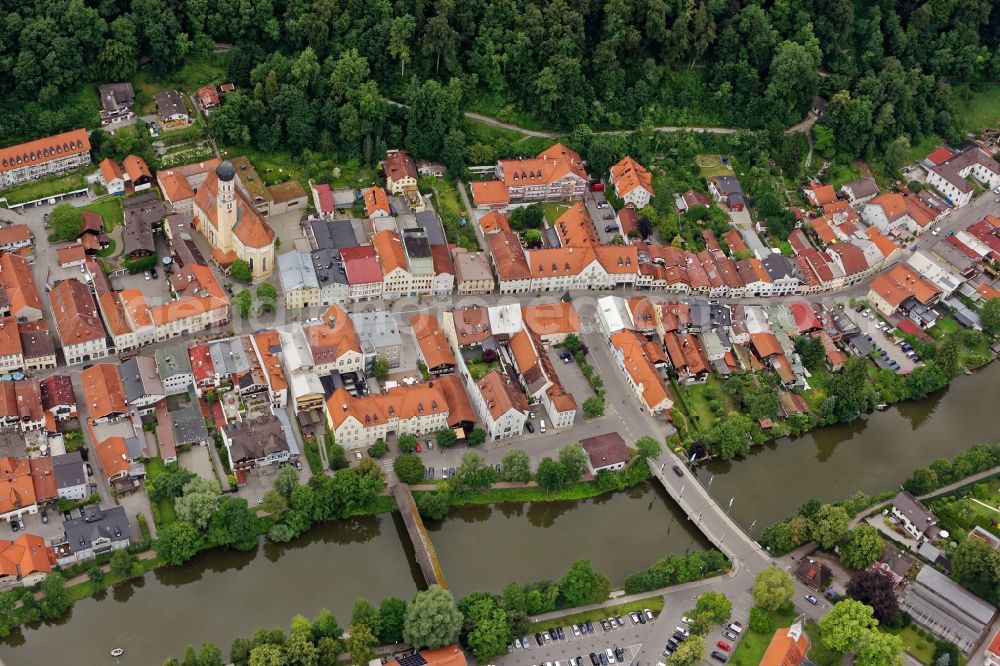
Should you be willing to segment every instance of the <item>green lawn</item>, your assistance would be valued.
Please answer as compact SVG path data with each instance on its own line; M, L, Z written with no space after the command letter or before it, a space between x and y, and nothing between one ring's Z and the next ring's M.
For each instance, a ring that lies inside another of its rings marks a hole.
M543 209L546 219L550 225L554 225L557 219L571 207L571 204L565 203L543 202L541 205Z
M484 376L498 365L496 362L492 363L485 363L481 361L471 361L466 364L470 375L476 382Z
M977 132L987 129L994 129L1000 127L1000 83L974 83L965 88L958 90L959 101L957 105L958 116L963 128L973 132Z
M843 184L851 180L855 180L861 176L860 172L857 170L853 164L833 163L829 170L829 177L828 181L835 189L839 189Z
M177 520L173 499L163 499L165 500L155 501L150 500L151 510L158 529L161 529ZM166 465L162 459L158 457L148 458L145 464L147 476L147 482L153 481L166 471Z
M705 433L711 428L718 416L712 410L709 404L710 399L716 399L721 406L719 414L726 414L735 408L729 396L722 389L720 382L714 377L710 377L705 383L690 385L677 384L689 413L693 420L692 427Z
M908 162L916 162L926 157L926 156L944 143L942 139L936 135L932 134L927 134L911 140L911 147L908 153L907 158Z
M94 212L99 214L103 217L106 231L109 231L116 226L123 224L123 213L122 209L121 198L117 197L109 197L83 207L82 210Z
M12 205L31 201L87 187L85 176L93 168L85 168L65 174L52 176L31 182L0 192L0 199L6 198L8 205Z
M920 636L917 632L917 627L913 625L905 628L880 627L880 631L899 636L903 643L904 650L922 664L926 666L932 666L935 647L933 640L927 639Z
M813 662L819 666L839 666L842 661L842 656L824 647L820 641L820 633L819 626L814 623L810 622L806 624L806 632L810 641L810 650L807 656Z
M634 611L640 611L648 608L657 617L665 604L662 596L655 596L647 599L642 599L613 606L589 611L570 614L554 619L536 623L531 625L530 629L531 633L549 630L549 628L566 627L575 624L582 624L589 620L596 623L613 615L620 615L625 616Z
M762 634L748 628L739 642L731 657L730 663L736 666L757 666L760 662L774 633ZM792 608L788 608L771 613L775 628L789 627L796 617Z
M928 329L928 333L934 338L939 341L945 337L958 331L962 328L954 318L950 316L940 318L932 328Z
M312 475L323 474L323 466L318 443L314 437L308 437L304 442L306 459Z
M432 203L442 222L447 240L469 250L478 250L479 246L473 225L460 199L459 194L450 176L446 173L445 178L420 178L419 187L422 192L433 191ZM467 224L462 227L461 222L462 217L467 220Z
M730 158L728 166L723 164L721 160L723 156L710 154L695 155L695 161L703 177L708 178L718 176L733 175L732 161Z
M79 429L75 429L64 432L63 435L64 442L67 452L73 452L79 450L83 445L82 431Z

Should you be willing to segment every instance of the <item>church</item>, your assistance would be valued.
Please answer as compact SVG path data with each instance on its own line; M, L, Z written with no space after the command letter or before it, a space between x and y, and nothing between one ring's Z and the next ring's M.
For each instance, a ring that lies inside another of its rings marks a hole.
M193 202L193 224L205 237L213 249L212 260L227 272L235 261L241 259L248 263L254 280L268 279L273 272L275 257L275 234L267 222L236 186L236 168L227 160L219 164L214 173L210 172L203 184L198 190Z

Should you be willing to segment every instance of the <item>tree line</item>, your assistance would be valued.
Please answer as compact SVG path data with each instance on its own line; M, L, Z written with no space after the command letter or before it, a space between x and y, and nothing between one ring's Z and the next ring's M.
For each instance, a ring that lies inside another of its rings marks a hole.
M248 91L227 99L216 125L261 147L285 145L294 151L340 145L377 152L379 143L395 144L402 126L385 122L392 113L380 99L382 93L413 105L405 142L420 155L461 153L464 139L453 120L463 102L500 115L529 116L550 127L633 127L646 120L666 124L724 124L761 128L789 126L803 117L816 93L831 100L822 126L844 155L877 154L901 136L957 133L953 82L996 79L1000 70L1000 19L988 0L917 4L891 0L862 7L849 1L789 0L775 3L663 0L570 2L566 0L410 0L367 2L360 0L177 0L137 0L131 4L3 0L0 48L0 136L34 137L79 124L94 113L76 92L82 84L131 79L142 61L159 74L173 73L189 58L210 58L215 41L235 44L228 76Z

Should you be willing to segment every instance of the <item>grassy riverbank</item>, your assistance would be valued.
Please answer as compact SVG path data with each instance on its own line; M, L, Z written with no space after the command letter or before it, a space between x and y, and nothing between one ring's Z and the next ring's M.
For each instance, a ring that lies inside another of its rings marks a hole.
M532 624L530 628L532 632L546 631L550 628L565 627L575 624L582 624L588 621L597 622L612 615L626 615L632 612L643 610L647 608L651 610L655 616L659 615L664 606L664 600L662 596L654 596L649 598L636 600L616 605L570 614Z

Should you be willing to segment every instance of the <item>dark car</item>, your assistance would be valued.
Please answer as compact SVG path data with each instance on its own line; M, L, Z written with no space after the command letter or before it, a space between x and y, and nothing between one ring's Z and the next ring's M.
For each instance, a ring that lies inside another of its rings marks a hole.
M683 477L684 473L682 469L679 465L673 465L672 468L675 474L679 477Z
M592 666L598 666L600 665L600 661L598 657L595 653L591 652L589 655L591 662Z
M21 525L17 520L13 519L10 520L10 525L13 532L18 532L21 526Z
M556 631L557 631L558 638L561 640L565 640L565 635L564 631L562 627L558 627Z
M599 655L599 659L602 666L608 666L608 662L605 653L601 652Z
M637 618L640 624L646 624L646 620L643 614L638 612L637 617Z
M738 636L733 632L727 629L721 633L724 637L730 640L734 640L734 641L738 639Z
M618 231L618 226L615 224L610 224L605 227L605 231L609 233L614 233Z
M534 433L534 428L533 424L529 421L525 421L525 426L526 430L530 433Z
M501 466L499 463L494 465L495 470L498 475L501 473Z
M591 634L595 632L595 629L592 621L588 620L586 622L587 631Z
M158 273L155 267L154 267L150 269L150 274L153 279L158 279Z
M537 632L536 631L535 637L536 643L537 641L538 646L542 646L544 642L541 633Z
M615 655L619 662L624 660L624 648L618 647L614 649Z
M726 663L728 661L728 657L724 654L716 650L711 653L711 657L715 660L722 663Z
M676 631L672 634L672 638L679 643L684 641L686 637L680 632Z
M606 220L610 220L614 219L614 215L609 213L602 215L602 218Z
M41 519L42 523L47 524L49 520L48 517L47 511L42 510L41 515Z

